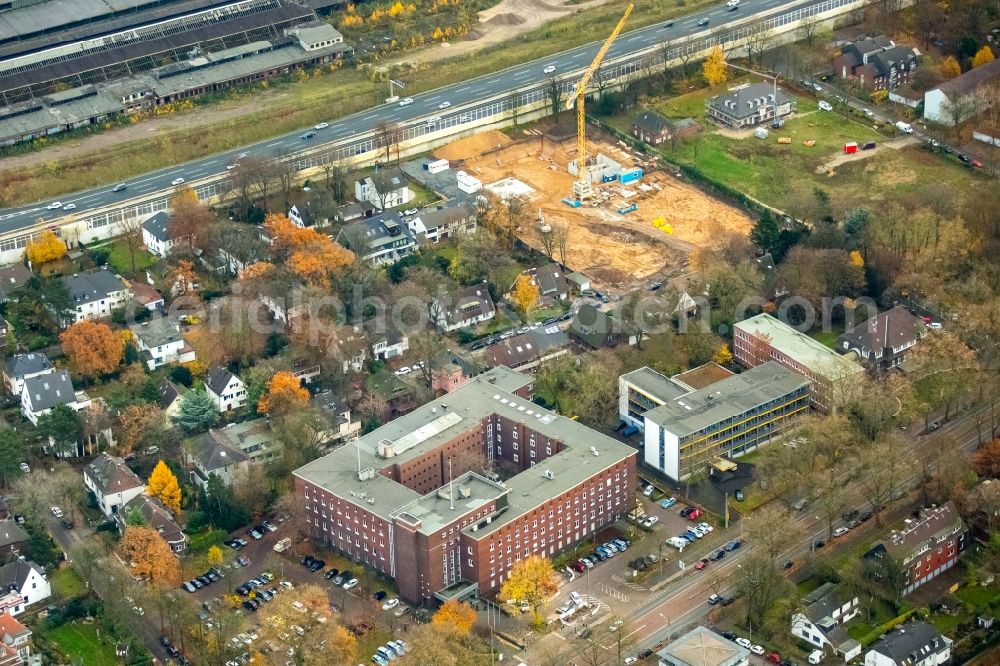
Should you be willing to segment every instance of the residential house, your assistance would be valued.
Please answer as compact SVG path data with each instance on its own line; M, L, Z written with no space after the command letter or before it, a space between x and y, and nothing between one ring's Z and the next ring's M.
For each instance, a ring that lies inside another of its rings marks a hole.
M361 431L361 420L353 420L350 408L334 391L325 391L312 396L311 401L314 406L320 409L325 416L330 420L330 428L319 435L318 439L328 446L357 438Z
M403 205L413 200L415 195L409 188L407 178L400 169L393 167L377 169L375 173L355 181L354 194L356 200L360 202L368 202L379 209L384 210Z
M671 139L671 129L668 120L654 111L650 110L646 110L639 114L633 122L631 126L631 131L633 136L646 143L653 145L658 145Z
M495 307L485 283L466 287L460 287L451 299L434 297L432 303L432 309L436 314L436 327L443 332L450 332L469 327L473 327L481 323L491 320L495 315Z
M242 452L252 464L269 462L281 456L282 448L281 442L277 440L270 429L269 421L264 418L258 418L247 421L228 424L224 428L214 429L209 431L216 440Z
M297 226L301 228L310 228L316 226L322 227L329 224L329 219L321 216L316 212L310 202L307 202L299 204L295 204L288 210L287 217Z
M224 367L216 365L209 369L205 382L205 387L209 396L217 405L221 412L227 412L243 407L246 402L246 390L243 381Z
M570 289L580 292L591 290L591 283L590 278L583 274L578 272L572 272L565 275L565 276L570 285Z
M180 326L177 320L171 317L157 317L150 320L130 326L136 340L138 348L147 367L151 370L172 363L187 363L195 360L196 355L195 351L180 333Z
M78 392L74 390L68 371L61 370L26 379L21 396L21 410L24 415L33 425L37 425L38 418L58 405L66 405L77 411L84 409L90 404L90 397L83 391Z
M774 265L773 256L769 253L765 253L756 259L756 264L764 279L762 290L763 295L769 302L774 302L787 295L789 292L786 281L776 269Z
M569 280L567 275L558 264L551 263L542 266L529 269L523 272L521 276L527 276L533 286L537 287L539 291L538 307L548 308L568 299L573 285ZM508 300L512 298L512 292L517 283L516 281L506 296Z
M571 338L555 324L542 328L536 328L484 348L484 365L488 368L506 366L513 370L525 372L534 369L562 356L571 354Z
M303 359L296 359L292 361L291 373L298 379L302 385L310 384L315 379L319 377L321 373L321 366L317 363Z
M876 545L863 556L868 560L890 556L897 560L907 573L906 586L903 591L904 596L953 567L967 546L968 534L966 527L953 502L949 501L941 506L922 509L918 519L906 519L904 527L891 533L890 538Z
M477 374L478 368L472 363L448 349L439 353L432 365L431 374L431 389L436 394L448 393L460 387Z
M928 332L923 322L902 306L897 306L876 315L838 336L836 348L841 353L853 352L869 366L886 369L898 366L904 359L909 350Z
M414 388L395 375L383 369L367 377L366 388L367 392L379 395L386 401L386 409L381 419L384 422L398 417L413 411L418 405Z
M128 502L114 517L119 534L124 534L128 527L125 516L137 511L146 526L156 530L175 554L181 554L186 550L187 542L187 537L170 512L159 499L141 493Z
M937 666L951 663L951 648L953 641L931 625L923 622L910 622L899 626L871 645L870 649L865 653L864 666Z
M11 615L0 615L0 666L18 666L28 663L31 655L31 641L32 631L17 620Z
M160 403L164 410L165 417L168 423L179 412L181 403L181 397L186 393L187 389L181 385L176 384L165 377L159 385Z
M417 246L415 239L406 226L392 218L371 218L348 224L341 228L336 239L338 243L351 250L363 260L377 267L392 264L413 253Z
M113 310L124 307L131 296L128 288L121 278L106 268L102 267L62 278L70 296L71 304L75 311L74 321L109 318Z
M134 282L129 286L133 300L147 310L153 311L162 310L165 304L163 295L151 285L139 282Z
M0 268L0 302L5 302L13 291L22 286L33 276L33 273L21 263L18 263Z
M848 635L843 625L860 614L859 599L855 594L847 592L848 586L827 582L801 599L801 610L792 613L791 634L820 650L824 650L828 644L846 663L861 654L862 647L860 643Z
M748 666L750 662L750 654L749 650L703 626L698 626L673 641L656 653L658 666Z
M390 322L380 331L374 320L369 320L373 323L365 325L368 330L364 333L372 357L383 361L400 357L409 349L409 340L408 335L399 331L397 327Z
M789 115L792 111L792 99L781 90L768 83L756 83L737 87L729 92L709 99L706 105L706 111L708 116L721 124L734 129L751 128L766 122Z
M333 334L329 345L328 356L340 359L341 363L341 370L345 375L351 372L360 373L372 347L369 343L367 336L360 325L342 327L337 333ZM394 338L390 339L387 334L383 344L378 345L381 353L392 353L405 351L408 346L408 340Z
M193 439L190 461L192 468L190 472L191 482L205 489L211 476L217 476L226 486L231 486L236 479L245 477L248 469L248 456L237 448L231 446L218 436L214 430Z
M107 518L111 518L126 504L136 496L145 492L146 485L126 464L122 458L113 456L105 452L96 457L84 470L83 475L86 488L94 494L98 506Z
M407 220L407 227L419 244L436 244L443 240L473 233L477 230L477 216L475 208L471 205L464 203L454 206L422 211L415 216Z
M620 316L610 313L604 312L589 304L584 304L579 309L571 322L568 332L570 338L582 347L589 349L598 349L606 347L614 347L622 344L635 345L638 340L638 331L621 320Z
M150 253L165 259L176 245L190 243L189 236L174 237L170 230L171 224L169 213L161 210L145 220L142 224L143 243Z
M30 537L24 529L16 522L12 520L0 520L0 560L5 561L12 559L11 556L25 556L29 554L29 545Z
M15 616L21 614L27 607L51 597L51 588L42 568L37 564L20 556L16 561L0 566L0 615L8 615Z
M18 354L8 358L4 366L4 383L12 396L20 396L24 386L25 380L55 372L55 368L46 356L38 351L24 354Z
M864 369L861 365L839 354L832 349L768 314L763 313L734 324L733 334L734 352L736 360L747 369L773 360L812 380L812 405L817 409L830 411L853 398L859 386L858 381Z
M363 202L352 201L342 204L336 208L335 217L341 224L344 224L372 217L376 211L376 207L367 201Z
M855 81L866 91L891 90L908 82L919 65L920 52L913 48L896 44L883 34L876 37L863 39L843 47L840 54L833 58L832 65L834 75L842 79Z
M954 125L954 117L948 110L964 97L972 101L976 92L985 84L1000 78L1000 58L968 71L925 92L924 97L924 119L947 125ZM960 103L953 108L966 108L960 119L961 123L981 111L980 106L974 103L965 105Z

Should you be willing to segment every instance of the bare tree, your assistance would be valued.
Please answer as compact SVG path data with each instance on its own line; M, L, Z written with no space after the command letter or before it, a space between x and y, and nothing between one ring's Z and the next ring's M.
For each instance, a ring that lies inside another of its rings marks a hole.
M398 124L390 122L383 121L376 126L375 135L375 147L381 149L385 149L385 163L390 164L392 151L395 147L397 165L399 160L399 145L402 138L402 129Z
M252 191L258 187L258 176L264 165L263 161L255 157L249 156L239 159L229 172L229 179L230 189L236 196L240 206L240 216L243 221L247 221L252 198Z
M255 167L252 177L252 182L257 191L257 195L265 212L269 211L268 201L267 198L273 186L276 176L274 165L269 161L260 161Z
M143 229L142 224L137 215L130 213L125 213L118 226L120 238L129 254L132 274L136 274L136 255L143 247Z
M753 627L761 627L768 611L788 590L790 583L777 573L774 559L752 551L743 559L736 573L736 586L745 603L747 619ZM776 526L775 530L780 530L782 526Z
M287 150L276 152L271 161L271 166L280 186L283 197L283 212L289 209L289 202L291 189L295 182L298 171L297 165Z
M788 509L776 505L770 504L755 512L752 517L744 518L746 525L744 529L751 542L756 544L766 555L768 560L773 562L776 557L791 544L801 537L801 529L795 521Z
M808 47L813 48L819 25L818 20L815 15L809 15L802 18L799 23L798 34L800 40L804 42Z
M337 161L330 160L323 163L321 167L325 175L326 186L337 205L343 203L347 198L347 175L348 171L344 165Z
M763 53L771 46L774 36L773 32L768 28L765 22L761 19L748 26L748 34L745 41L747 51L748 61L752 64L756 56L759 65Z
M558 252L560 264L565 267L567 264L567 252L570 235L569 224L561 222L551 222L550 225L553 243Z
M961 127L963 122L970 117L975 114L978 105L976 98L972 95L960 95L952 99L947 99L941 106L941 110L952 129L954 138L956 142L961 140Z

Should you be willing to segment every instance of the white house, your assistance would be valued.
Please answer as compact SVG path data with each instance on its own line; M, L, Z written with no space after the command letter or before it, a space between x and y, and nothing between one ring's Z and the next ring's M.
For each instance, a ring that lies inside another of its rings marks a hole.
M844 593L845 587L827 582L802 599L803 609L793 614L791 624L792 635L823 651L828 645L847 662L861 654L862 647L860 643L849 636L843 626L860 613L858 597Z
M130 291L121 278L106 268L102 267L82 273L64 277L63 281L70 296L72 306L75 310L74 321L108 318L113 310L125 306L131 296Z
M105 452L93 460L84 470L84 482L88 490L94 494L99 507L106 517L111 518L126 504L146 489L145 483L127 466L122 458L115 457Z
M865 655L864 662L865 666L935 666L950 663L952 640L942 634L931 625L921 622L910 622L897 628L873 644Z
M368 202L380 209L389 209L405 204L412 200L415 196L408 186L408 180L401 170L397 168L382 168L372 175L355 181L355 199L361 202Z
M241 379L222 366L215 366L210 369L205 382L206 391L216 404L222 413L243 407L246 402L246 391L245 386Z
M130 328L134 335L139 349L147 366L151 370L170 363L185 363L195 360L196 355L194 350L181 335L179 324L173 318L159 317L139 324L134 324Z
M16 616L23 612L27 607L51 597L51 587L40 566L22 557L15 561L0 567L0 614Z
M439 210L424 210L414 217L408 220L407 225L410 231L419 243L436 243L456 236L474 233L477 229L476 209L471 205L463 203L456 206L446 207Z
M219 431L211 430L193 441L191 461L192 467L190 474L192 483L207 489L208 480L212 475L216 476L227 485L231 486L235 480L246 474L248 467L248 456L239 449L229 444L217 435Z
M380 332L375 326L370 326L366 334L372 357L382 361L402 356L409 348L408 336L398 330L395 326L390 325Z
M62 370L27 379L24 383L24 389L21 394L21 410L24 415L32 424L37 425L39 417L48 412L57 405L66 405L77 411L84 409L90 404L90 399L84 391L76 392L71 382L69 372Z
M4 382L12 396L20 396L23 389L25 380L54 372L54 367L44 354L38 353L29 353L14 355L6 361L4 369Z
M143 243L150 252L162 258L167 258L174 246L182 242L187 242L187 238L172 238L170 231L170 216L164 211L160 211L145 220L142 224Z
M978 113L981 109L975 102L976 93L982 85L1000 77L1000 60L993 61L972 69L961 75L950 80L946 81L924 93L924 119L948 125L954 125L954 118L950 111L949 106L964 98L970 102L962 115L961 122Z
M435 322L438 328L445 332L449 332L468 327L490 320L495 316L495 309L493 301L485 284L461 288L456 293L453 298L439 300L436 296L432 303L432 309L435 314Z

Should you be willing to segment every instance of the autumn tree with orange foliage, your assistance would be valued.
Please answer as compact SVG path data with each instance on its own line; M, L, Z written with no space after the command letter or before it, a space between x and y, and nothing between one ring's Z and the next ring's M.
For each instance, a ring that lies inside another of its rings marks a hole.
M183 185L176 189L170 200L171 214L167 230L170 240L181 242L175 247L186 248L190 251L194 250L196 237L200 233L205 233L215 218L212 213L199 199L193 188Z
M179 561L163 538L156 529L148 527L128 526L118 546L117 551L122 560L130 565L133 575L145 578L154 583L175 584L180 580Z
M64 351L69 358L72 366L80 374L91 376L107 374L115 370L122 361L125 346L121 338L107 324L86 320L75 323L60 335L60 339Z
M116 450L119 455L127 455L134 451L136 445L146 437L152 429L161 426L164 421L163 411L157 407L144 404L140 405L131 405L120 411L116 419L115 436Z
M257 409L259 413L266 413L276 417L283 417L295 409L300 409L306 407L309 401L309 392L301 386L300 380L289 371L279 371L274 374L268 384L268 390L259 400Z
M51 230L45 230L35 238L32 238L27 244L25 250L28 260L33 264L41 264L58 259L65 255L67 252L66 244Z
M353 263L354 255L348 250L313 229L299 228L284 215L271 214L266 217L264 225L272 241L271 249L276 261L287 265L291 271L308 284L328 288L333 273L340 269Z
M972 454L972 464L973 468L979 476L996 479L1000 477L1000 439L996 439L980 447L980 448Z
M457 634L468 635L476 622L476 612L471 606L455 599L451 599L443 604L432 617L432 624L444 626L453 629Z

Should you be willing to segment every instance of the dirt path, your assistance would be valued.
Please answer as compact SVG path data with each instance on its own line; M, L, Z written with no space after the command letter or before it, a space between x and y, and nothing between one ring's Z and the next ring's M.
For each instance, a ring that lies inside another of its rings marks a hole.
M610 0L590 0L574 4L567 4L563 2L546 2L542 0L503 0L498 4L479 13L479 22L462 41L455 43L445 43L423 50L405 54L393 60L391 64L414 63L424 63L466 55L490 46L513 39L546 23L572 13L582 11L607 4Z
M878 147L874 150L861 151L851 154L839 153L825 163L817 167L817 173L827 173L839 166L846 163L870 158L878 153ZM881 143L880 147L898 150L918 142L916 138L911 136L907 136L891 140Z

